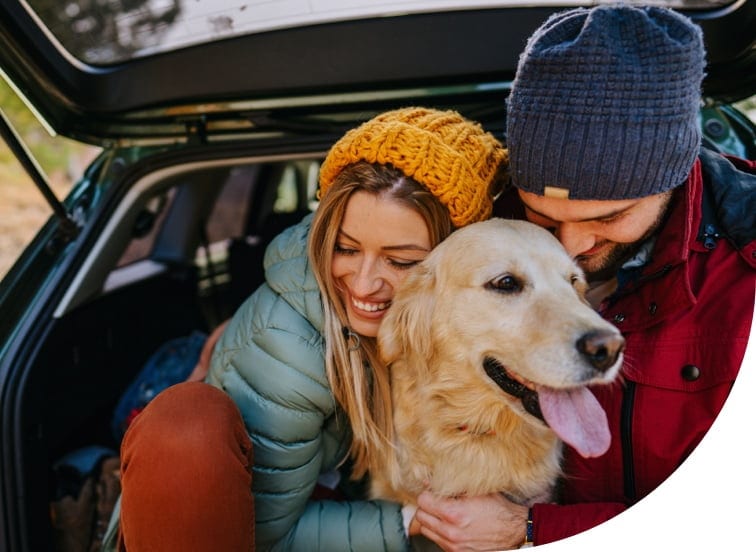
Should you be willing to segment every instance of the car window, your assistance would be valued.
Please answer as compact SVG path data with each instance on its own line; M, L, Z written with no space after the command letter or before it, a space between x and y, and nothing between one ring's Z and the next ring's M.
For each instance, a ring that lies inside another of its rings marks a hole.
M273 206L273 212L278 213L284 213L296 211L298 207L298 201L297 172L295 166L289 165L284 168L281 179L277 187L276 196Z
M162 272L170 265L193 267L201 296L215 294L231 280L231 270L241 269L250 273L250 287L262 279L262 257L266 246L276 235L316 208L317 181L320 163L319 158L239 165L218 173L200 173L180 179L176 184L144 200L128 231L129 240L107 280L105 290L110 291ZM186 211L186 200L197 202L199 187L203 190L201 195L212 202L206 214L193 221L195 207ZM187 233L186 243L194 243L196 248L191 258L182 257L182 246L171 246L176 242L164 236L177 236L176 232Z
M216 41L234 36L286 28L368 17L384 17L399 13L419 13L443 10L455 10L522 5L522 0L479 0L473 3L462 0L381 0L190 0L66 0L28 0L28 4L40 22L72 56L89 64L109 64L198 44ZM730 4L736 0L652 0L643 3L691 10L715 7ZM565 7L596 4L595 0L562 1L542 3Z
M272 239L286 228L296 223L316 207L315 194L319 160L268 163L240 168L232 171L216 201L208 220L205 239L198 246L194 261L198 282L198 296L208 319L218 323L232 314L234 309L264 281L263 262L265 249ZM218 305L228 305L225 310Z
M263 241L267 242L286 227L294 223L307 212L313 210L317 204L314 200L317 183L318 161L294 161L262 165L244 166L232 170L219 195L208 218L205 237L197 251L196 262L198 266L205 266L209 257L212 262L225 262L231 242L235 240L253 244Z

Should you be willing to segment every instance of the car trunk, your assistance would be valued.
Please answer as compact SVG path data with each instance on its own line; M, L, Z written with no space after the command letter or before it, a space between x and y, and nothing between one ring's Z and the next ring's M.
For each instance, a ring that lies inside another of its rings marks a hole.
M118 451L119 437L112 428L117 402L148 360L166 341L215 328L262 282L263 249L278 232L314 209L318 164L332 143L346 130L384 110L413 104L460 111L504 141L506 97L526 38L556 8L543 5L412 13L404 16L330 20L295 28L278 28L252 34L234 34L217 41L102 63L76 61L40 31L36 18L17 1L0 4L0 67L45 121L61 135L105 147L103 153L87 171L0 286L0 507L0 548L22 552L57 549L60 536L50 515L50 504L65 495L75 498L77 483L63 477L55 465L67 455L90 445ZM707 10L689 10L707 33L711 56L705 91L710 103L701 113L706 145L743 156L754 156L753 124L719 102L745 97L756 91L753 42L754 3L737 2ZM34 179L44 188L44 177Z

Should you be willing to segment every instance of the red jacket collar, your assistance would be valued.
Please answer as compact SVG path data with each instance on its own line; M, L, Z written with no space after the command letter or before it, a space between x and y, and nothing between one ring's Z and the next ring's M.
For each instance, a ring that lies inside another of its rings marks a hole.
M701 223L702 214L701 207L702 203L703 185L700 160L696 159L686 182L675 190L667 218L658 235L651 260L643 271L644 275L656 273L666 267L670 268L688 260L691 249L705 251L703 245L696 240L698 229Z
M707 251L702 245L696 241L698 228L701 223L703 184L700 162L697 158L686 182L675 190L666 219L657 236L650 262L644 267L637 281L630 283L602 305L601 310L604 317L613 322L624 332L641 330L657 324L696 303L696 298L692 289L688 261L692 250ZM663 278L663 286L658 283Z

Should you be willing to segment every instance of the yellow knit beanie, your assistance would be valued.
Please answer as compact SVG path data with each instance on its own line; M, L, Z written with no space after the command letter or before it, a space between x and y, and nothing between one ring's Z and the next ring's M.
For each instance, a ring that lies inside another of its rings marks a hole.
M321 167L319 197L325 194L338 174L348 165L361 161L372 163L389 164L426 187L449 210L453 224L458 227L489 218L492 208L491 186L500 164L507 161L507 152L493 135L484 131L480 125L467 120L455 111L443 111L418 107L409 107L386 112L347 132L331 149Z

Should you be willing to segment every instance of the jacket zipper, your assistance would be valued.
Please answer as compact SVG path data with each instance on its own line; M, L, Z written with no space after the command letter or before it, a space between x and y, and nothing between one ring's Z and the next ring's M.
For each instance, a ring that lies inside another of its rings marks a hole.
M635 382L627 381L621 409L621 426L620 430L622 446L623 464L624 493L630 505L636 502L636 491L633 455L632 432L632 418L636 386Z
M636 388L635 382L626 379L621 408L620 419L620 430L623 464L623 476L624 494L629 504L634 504L637 500L632 437L632 419L634 407ZM666 264L655 272L642 277L631 286L624 286L623 290L615 292L599 309L599 313L605 317L606 311L620 297L638 289L641 284L664 276L672 270L672 265Z

